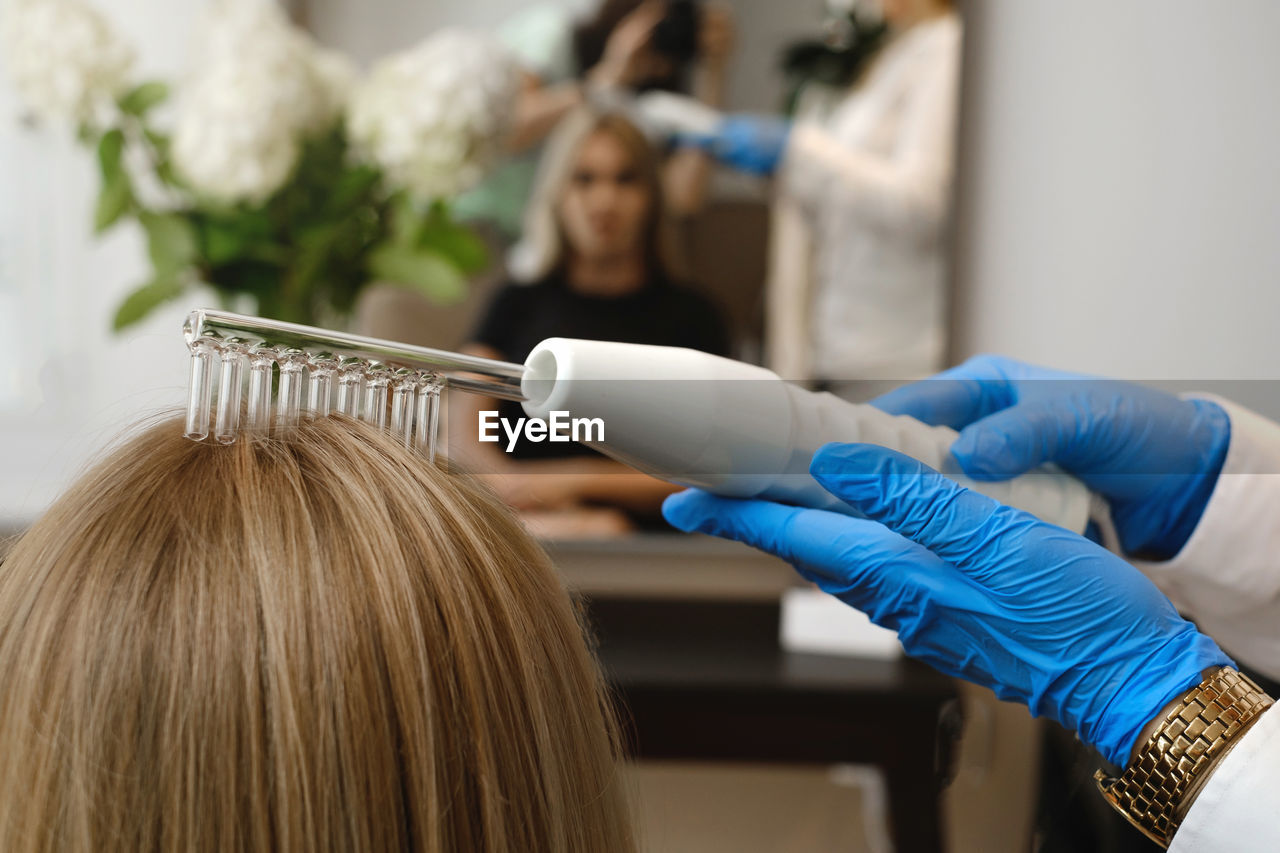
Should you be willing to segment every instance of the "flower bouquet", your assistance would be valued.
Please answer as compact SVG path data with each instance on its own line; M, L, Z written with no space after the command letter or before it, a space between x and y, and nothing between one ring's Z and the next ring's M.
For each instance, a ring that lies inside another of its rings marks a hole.
M106 19L80 0L11 0L0 26L5 64L33 117L73 122L83 142L95 148L102 181L94 214L94 230L100 233L129 218L138 221L146 236L152 274L119 305L113 324L119 330L143 318L155 307L201 284L213 287L229 307L251 299L257 314L294 322L337 324L350 313L363 286L374 280L403 285L441 303L464 297L467 277L487 265L485 245L469 228L451 219L447 200L478 182L501 151L516 92L516 74L501 48L483 37L458 30L442 30L409 51L381 60L362 79L347 58L319 46L291 23L274 0L216 0L187 76L171 91L167 82L132 80L133 50L113 33Z

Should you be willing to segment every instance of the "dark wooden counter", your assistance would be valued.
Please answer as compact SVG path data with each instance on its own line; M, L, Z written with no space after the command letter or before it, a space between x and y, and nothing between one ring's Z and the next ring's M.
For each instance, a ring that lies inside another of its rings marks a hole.
M889 790L891 827L899 851L933 851L943 849L939 797L959 726L957 692L951 680L911 660L883 661L782 651L777 643L778 603L751 601L726 602L596 597L587 600L589 617L596 631L604 670L620 701L631 752L639 758L808 764L863 763L877 765L885 774Z

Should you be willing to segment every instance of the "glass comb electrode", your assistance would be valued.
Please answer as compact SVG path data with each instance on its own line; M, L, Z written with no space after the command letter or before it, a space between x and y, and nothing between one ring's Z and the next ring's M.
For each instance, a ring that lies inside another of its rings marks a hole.
M524 369L522 365L209 309L192 311L184 325L184 336L191 354L185 434L196 441L208 437L212 418L214 439L223 444L232 444L243 431L263 435L295 426L305 417L324 417L335 411L391 431L401 443L435 459L440 394L448 387L508 400L523 400L520 384Z
M337 364L331 353L323 352L312 357L309 366L309 380L307 409L309 413L317 417L324 417L329 415L331 409L332 379Z
M250 357L248 403L246 418L246 429L255 433L263 434L268 433L271 421L273 369L275 362L274 351L270 346L260 345L251 350Z
M197 441L208 436L213 387L214 361L217 353L211 341L203 340L195 343L191 348L191 356L188 404L184 435Z
M413 408L412 403L417 384L415 372L405 368L400 368L395 371L393 383L391 417L391 432L408 448L412 448L412 430Z
M279 369L279 385L277 397L276 424L281 429L296 425L301 415L304 374L306 366L305 355L300 349L292 348L283 353L278 361Z
M245 354L240 341L233 339L224 343L221 353L221 362L215 428L215 437L218 442L224 444L233 443L240 428L242 390L242 377Z

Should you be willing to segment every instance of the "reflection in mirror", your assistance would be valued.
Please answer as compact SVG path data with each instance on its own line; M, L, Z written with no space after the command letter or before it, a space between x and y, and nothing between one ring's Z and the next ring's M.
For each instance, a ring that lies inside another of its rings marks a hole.
M864 395L863 380L912 379L942 368L947 352L948 243L961 39L959 16L949 0L832 0L784 5L768 1L639 3L634 0L583 0L527 4L506 0L424 4L402 0L306 0L300 13L320 40L368 62L444 25L489 31L511 51L521 66L524 89L508 158L479 188L454 201L454 211L484 233L493 262L460 305L441 309L396 289L373 287L359 311L363 331L434 346L451 347L466 343L510 273L503 261L521 261L528 205L548 140L561 119L586 102L598 110L621 111L642 128L663 154L665 203L675 218L686 280L716 301L729 327L734 356L766 364L788 378L812 381L854 398Z

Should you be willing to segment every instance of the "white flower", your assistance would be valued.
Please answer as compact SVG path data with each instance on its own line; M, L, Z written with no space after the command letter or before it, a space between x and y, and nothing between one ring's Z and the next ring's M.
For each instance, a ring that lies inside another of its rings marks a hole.
M0 19L0 42L5 63L23 101L38 116L48 119L68 119L79 122L89 121L113 98L125 90L134 58L134 50L118 37L98 11L76 0L11 0Z
M195 60L195 70L181 93L171 155L179 172L201 193L226 202L261 201L277 190L290 176L304 138L331 125L339 116L355 72L351 64L338 54L320 49L310 38L292 26L275 0L220 0L213 5Z
M183 92L172 147L173 163L193 188L213 198L229 202L262 200L279 188L289 176L297 159L298 145L292 127L272 118L287 105L282 103L290 87L264 81L257 69L249 65L226 62L207 67L196 82Z
M310 125L322 128L337 119L345 110L355 86L358 74L355 64L343 53L316 47L311 54L311 71L316 94L315 108L312 113Z
M500 152L514 109L517 88L514 67L505 51L493 40L462 30L448 29L438 32L414 48L379 62L352 96L347 119L349 133L360 155L382 168L390 180L423 198L451 197L475 185Z

